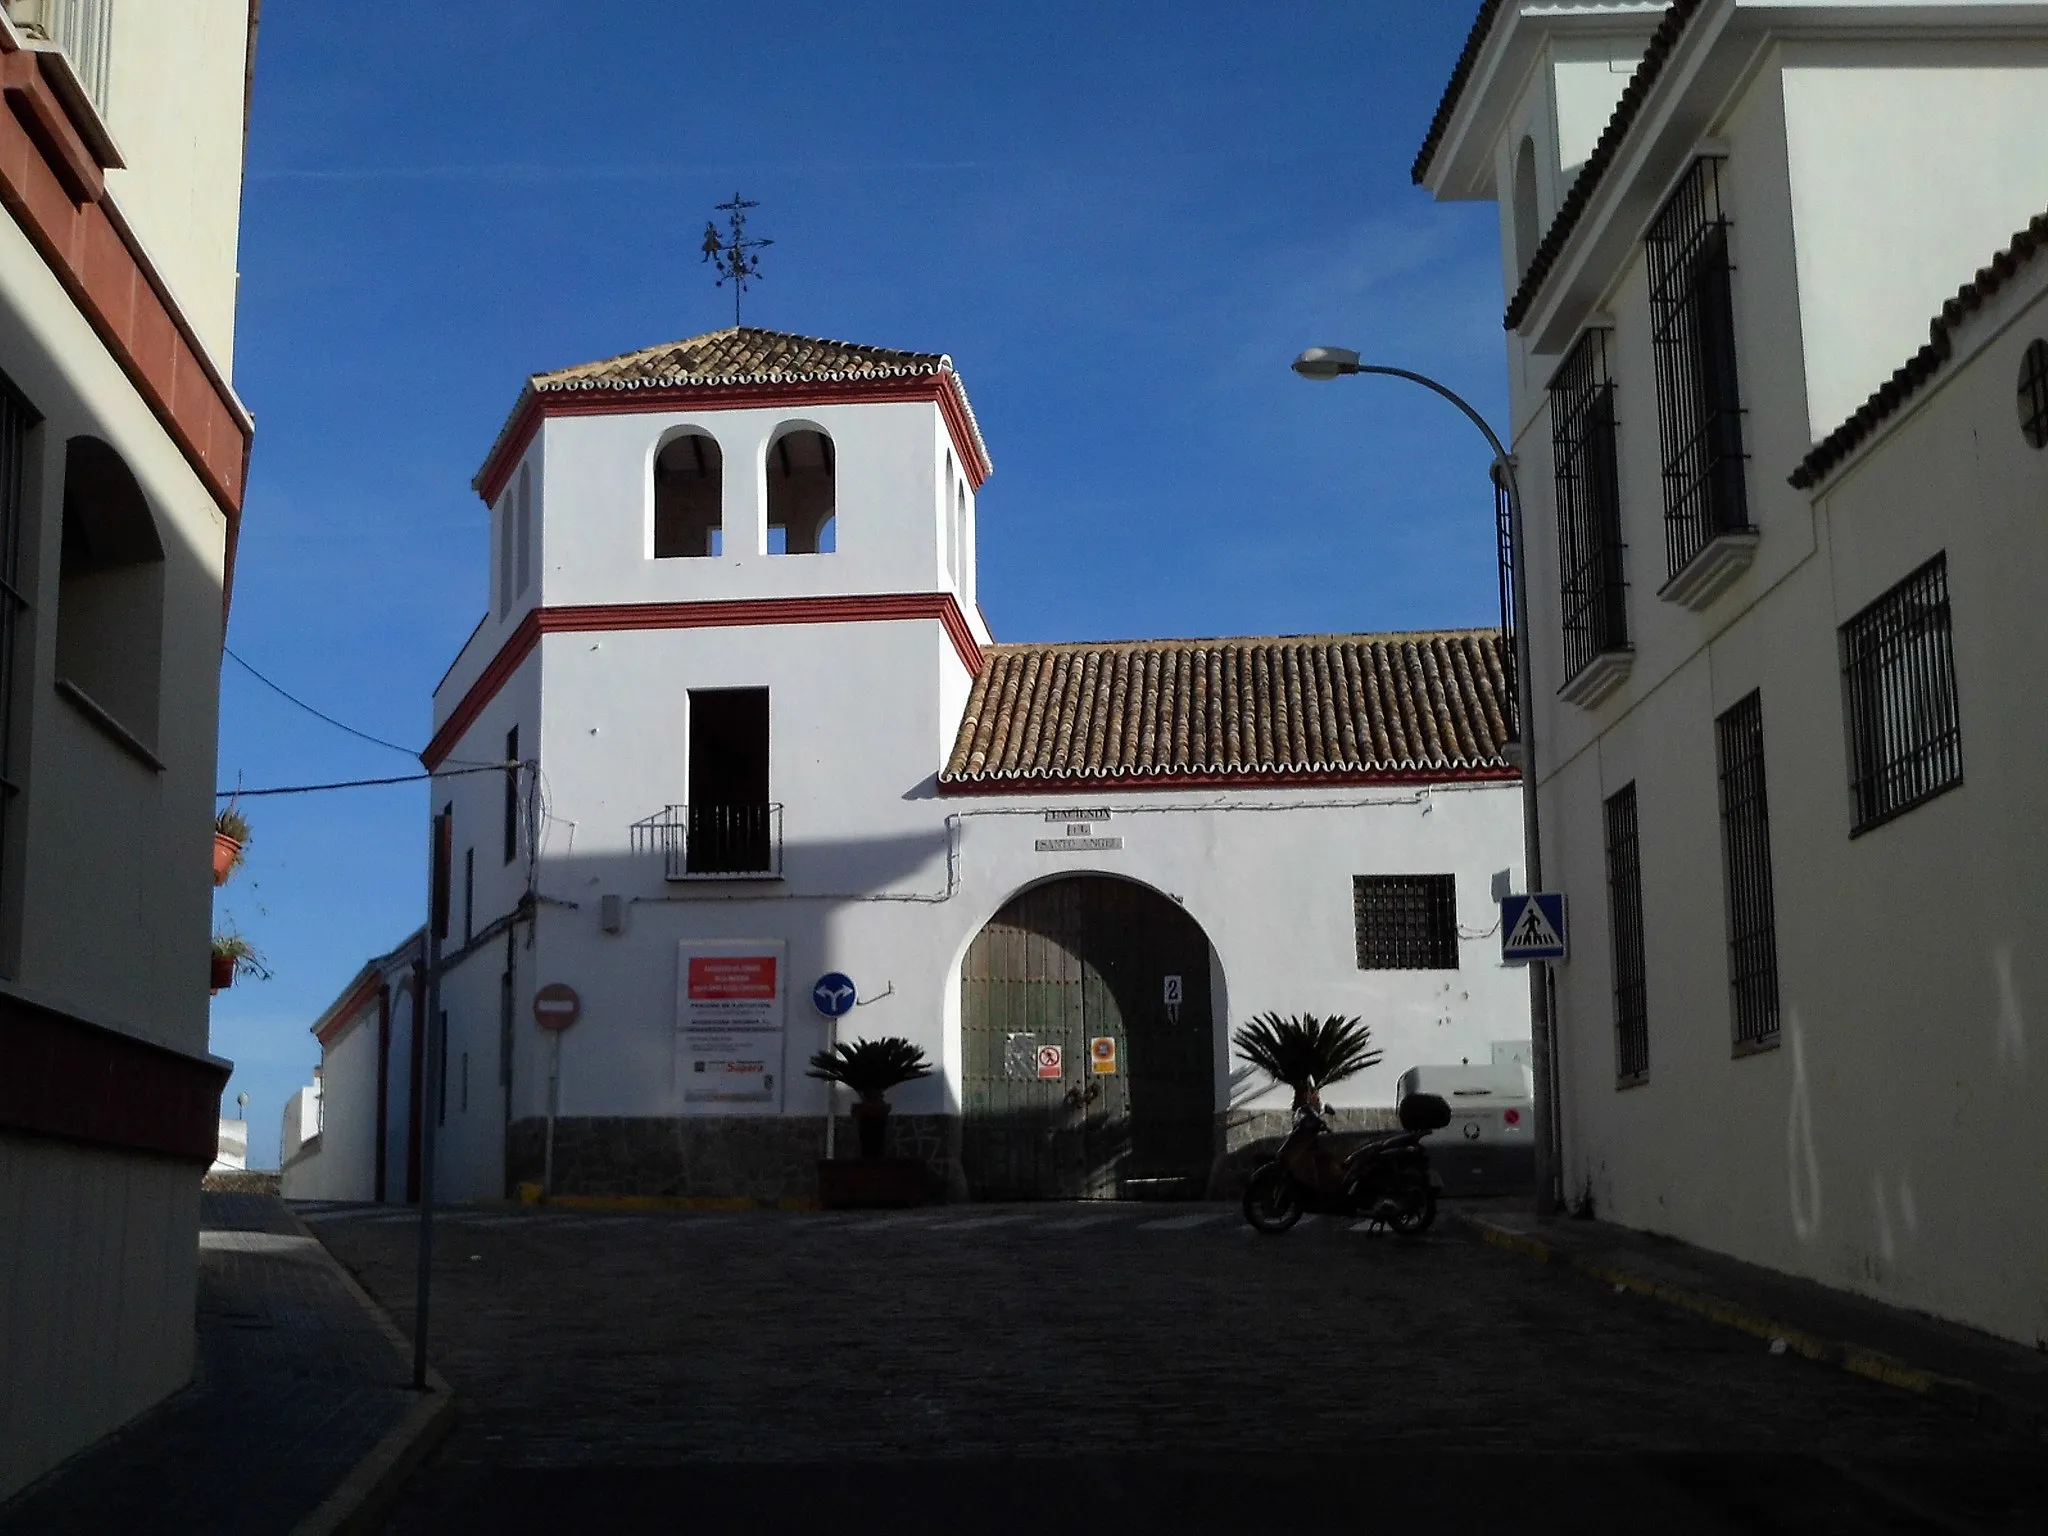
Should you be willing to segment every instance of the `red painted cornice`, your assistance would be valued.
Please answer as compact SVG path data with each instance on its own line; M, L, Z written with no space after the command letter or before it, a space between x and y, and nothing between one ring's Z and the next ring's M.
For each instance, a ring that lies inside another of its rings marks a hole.
M104 190L97 161L43 77L37 51L11 49L0 32L0 89L10 110L0 112L0 201L33 244L227 517L223 613L231 592L252 429L247 415Z
M1097 796L1132 791L1161 791L1223 787L1250 788L1299 788L1404 784L1489 783L1518 783L1519 771L1509 767L1432 770L1335 770L1300 772L1260 769L1114 775L1026 776L966 780L941 778L937 791L943 796L1046 795Z
M317 1041L325 1048L370 1003L376 1000L384 988L382 970L370 969L360 979L354 989L315 1026L314 1031Z
M806 624L939 621L970 677L979 672L983 655L952 593L907 593L808 598L745 599L720 601L566 606L529 610L420 755L430 772L442 763L496 695L548 633L747 627Z
M814 405L936 402L973 488L978 492L990 472L965 409L955 376L944 370L914 377L747 384L653 386L636 388L528 391L472 484L486 504L494 504L543 420L555 417L753 408L758 409L802 408Z

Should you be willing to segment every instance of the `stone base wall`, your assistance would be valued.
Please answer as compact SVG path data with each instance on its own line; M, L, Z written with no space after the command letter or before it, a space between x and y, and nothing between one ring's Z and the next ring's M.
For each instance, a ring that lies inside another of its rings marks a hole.
M1212 1200L1240 1200L1253 1170L1272 1156L1291 1129L1293 1116L1290 1110L1235 1111L1219 1117L1219 1133L1224 1149L1212 1168L1207 1197ZM1397 1111L1391 1107L1339 1108L1324 1112L1331 1126L1334 1146L1340 1154L1349 1152L1363 1136L1400 1130Z
M823 1156L825 1124L823 1116L729 1116L725 1117L560 1117L555 1124L553 1193L560 1195L743 1198L770 1201L813 1201L818 1195L817 1161ZM933 1199L964 1199L966 1186L960 1170L958 1116L892 1114L887 1121L887 1156L920 1159L931 1169ZM545 1160L546 1120L534 1118L515 1121L507 1131L506 1173L509 1195L522 1183L540 1184ZM858 1156L858 1130L851 1116L839 1116L834 1131L836 1158Z

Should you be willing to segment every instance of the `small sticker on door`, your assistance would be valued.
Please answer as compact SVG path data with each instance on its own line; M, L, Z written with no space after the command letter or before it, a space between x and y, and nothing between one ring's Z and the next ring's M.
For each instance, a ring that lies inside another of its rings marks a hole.
M1090 1039L1090 1061L1092 1072L1097 1075L1114 1075L1117 1071L1117 1040L1113 1037L1095 1037Z
M1040 1045L1037 1052L1037 1074L1040 1079L1057 1080L1063 1076L1063 1056L1062 1047L1055 1045Z

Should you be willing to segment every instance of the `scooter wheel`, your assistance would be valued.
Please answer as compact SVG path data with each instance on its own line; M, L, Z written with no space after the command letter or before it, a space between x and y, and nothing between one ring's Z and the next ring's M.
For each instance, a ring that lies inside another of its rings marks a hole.
M1389 1224L1397 1233L1407 1236L1419 1235L1427 1230L1434 1222L1437 1212L1437 1199L1435 1190L1423 1181L1418 1187L1405 1191L1400 1213L1390 1217Z
M1244 1218L1259 1233L1278 1236L1290 1229L1301 1219L1303 1208L1300 1192L1280 1164L1269 1163L1258 1169L1249 1182L1242 1203Z

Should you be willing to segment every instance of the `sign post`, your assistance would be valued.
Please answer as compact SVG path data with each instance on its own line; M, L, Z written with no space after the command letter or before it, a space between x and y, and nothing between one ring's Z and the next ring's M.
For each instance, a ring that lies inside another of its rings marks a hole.
M562 1034L580 1018L580 996L567 984L556 982L542 987L536 993L532 1007L536 1023L551 1034L550 1063L542 1190L543 1198L551 1198L554 1142L559 1100L559 1071Z
M812 989L812 999L816 1010L828 1020L826 1049L829 1054L837 1048L837 1021L848 1012L857 1000L856 984L845 973L832 972L820 977ZM828 1162L834 1159L837 1085L828 1079L825 1084L826 1100L824 1157Z
M449 929L452 873L452 806L433 818L430 842L429 918L426 926L424 978L415 995L419 1012L415 1020L415 1032L423 1031L423 1075L420 1124L420 1219L417 1252L413 1387L426 1391L436 1131L444 1037L441 1030L439 1006L441 947Z

